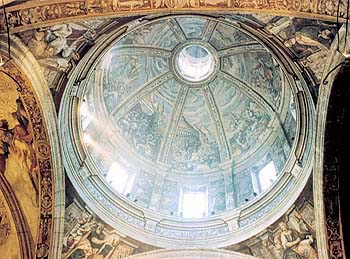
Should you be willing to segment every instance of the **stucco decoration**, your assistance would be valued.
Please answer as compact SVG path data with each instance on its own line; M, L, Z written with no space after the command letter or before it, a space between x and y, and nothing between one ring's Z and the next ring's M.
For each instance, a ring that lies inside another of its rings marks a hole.
M13 32L18 31L35 26L42 27L43 24L55 23L71 19L79 19L91 17L140 14L145 14L167 12L194 12L198 11L219 12L226 12L238 11L272 13L279 15L302 16L335 20L337 11L338 0L281 0L273 1L265 0L261 1L241 0L214 0L208 1L202 0L198 1L188 0L108 0L88 0L70 1L46 0L39 3L22 3L8 8L8 12L9 24ZM340 6L340 17L347 17L346 12L346 0L342 0ZM1 32L6 28L0 27ZM0 24L3 25L6 23L2 22Z
M187 15L134 21L108 34L86 54L71 75L64 95L60 113L61 133L67 171L73 184L89 207L104 221L125 234L144 242L164 247L212 246L217 247L241 241L277 220L293 202L301 191L310 172L310 156L313 108L306 85L298 67L288 61L282 44L276 49L277 41L273 41L274 48L269 48L271 37L263 31L258 31L237 19L219 20L215 18ZM202 219L185 217L183 198L185 193L205 193L206 207L201 215ZM275 166L276 178L269 182L267 188L259 188L259 172L271 163ZM198 76L182 70L183 65L195 70L195 62L201 63L206 70L201 70Z

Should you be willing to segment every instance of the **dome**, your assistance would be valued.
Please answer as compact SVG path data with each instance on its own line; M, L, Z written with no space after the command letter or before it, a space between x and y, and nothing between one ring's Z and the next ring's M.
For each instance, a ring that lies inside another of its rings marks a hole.
M272 56L262 45L247 34L229 25L219 22L208 37L208 25L214 22L205 18L191 19L178 17L161 20L140 27L116 41L98 63L98 67L89 79L80 113L86 147L94 160L99 173L103 175L112 188L145 207L170 215L187 216L180 203L187 201L180 197L187 194L203 195L204 203L197 217L220 213L239 206L252 199L268 188L278 176L289 155L297 123L290 108L291 93L280 67ZM225 191L225 175L239 180L236 184L231 180ZM254 182L249 186L240 187L253 178Z
M207 235L214 237L242 228L266 215L284 199L297 181L290 174L298 175L304 166L297 161L297 146L304 141L300 130L299 103L294 94L297 88L281 61L255 34L239 27L237 22L201 16L178 15L154 19L130 26L126 33L112 33L109 39L90 53L91 61L82 64L86 72L79 87L72 85L73 95L79 96L79 101L73 105L73 119L77 126L67 145L71 158L68 167L72 168L73 183L87 190L86 197L93 196L100 202L99 208L110 209L111 218L103 214L111 225L118 218L161 236L169 238L173 235L179 237L189 236L193 239L202 239ZM304 182L309 171L301 174ZM200 228L209 223L205 233ZM168 230L181 226L182 230ZM160 221L166 225L165 230L161 226ZM119 203L114 207L108 203ZM73 169L80 159L79 166ZM253 221L248 215L254 215Z

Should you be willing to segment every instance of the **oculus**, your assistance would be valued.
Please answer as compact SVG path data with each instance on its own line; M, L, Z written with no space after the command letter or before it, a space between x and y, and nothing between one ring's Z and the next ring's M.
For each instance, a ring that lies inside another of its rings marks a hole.
M176 69L179 75L190 82L197 82L202 81L206 79L213 73L215 68L215 64L214 57L209 52L206 48L198 44L193 44L185 47L181 49L176 58Z

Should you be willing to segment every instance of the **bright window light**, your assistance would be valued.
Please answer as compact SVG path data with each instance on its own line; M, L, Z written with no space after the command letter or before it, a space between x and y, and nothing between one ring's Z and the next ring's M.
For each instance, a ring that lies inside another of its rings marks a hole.
M291 98L290 107L290 111L295 121L296 119L296 107L293 97Z
M84 100L81 104L80 112L82 116L82 126L84 132L90 123L91 121L91 115L88 110L88 106L86 101Z
M129 186L129 176L127 172L118 164L117 163L113 163L111 166L107 175L106 178L110 185L116 190L121 193L126 194L130 188L128 188Z
M262 191L263 191L270 187L276 179L277 178L276 176L277 174L275 166L273 161L270 161L259 173L259 179L261 190Z
M83 135L83 139L85 143L90 144L93 142L91 136L89 134L85 133Z
M89 115L88 106L86 101L84 99L81 104L81 106L80 111L81 115L85 117Z
M193 82L197 82L206 79L214 71L215 65L213 56L209 53L205 47L195 44L186 47L182 49L177 57L176 61L178 72L187 80Z
M205 216L206 212L206 194L203 192L184 192L183 195L183 207L182 209L183 217L188 218L197 218Z

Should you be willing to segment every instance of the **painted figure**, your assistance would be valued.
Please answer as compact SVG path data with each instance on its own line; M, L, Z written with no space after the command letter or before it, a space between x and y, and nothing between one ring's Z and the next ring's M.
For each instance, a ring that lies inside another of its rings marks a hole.
M111 255L115 248L119 242L114 236L107 236L103 231L105 226L101 223L98 223L90 232L85 234L78 244L66 255L63 257L69 259L101 259L106 258Z
M1 95L0 102L0 173L2 173L10 185L17 198L35 240L37 231L39 202L38 203L39 193L39 179L38 170L33 143L33 131L28 119L24 106L19 96L16 82L6 75L1 77L0 84Z
M280 238L280 244L284 251L284 258L289 258L289 257L293 258L304 259L319 259L316 250L312 247L313 239L312 235L307 235L303 236L295 230L289 229L286 223L282 222L279 225L280 230L281 230L279 238Z

